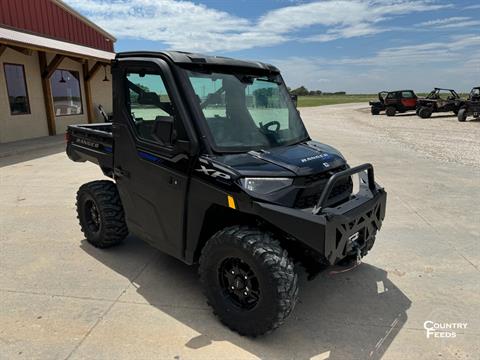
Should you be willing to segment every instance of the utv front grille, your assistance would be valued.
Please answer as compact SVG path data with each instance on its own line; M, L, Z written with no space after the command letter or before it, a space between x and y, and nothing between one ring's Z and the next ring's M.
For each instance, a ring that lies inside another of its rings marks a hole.
M316 174L306 176L302 177L299 179L302 183L303 185L307 186L316 182L321 181L328 181L329 178L336 173L347 169L347 166L344 165L333 170Z
M299 191L294 207L302 209L314 207L317 203L323 190L329 179L333 174L346 169L346 167L342 167L329 172L312 175L303 178L303 183L305 187ZM334 206L347 200L348 200L352 193L353 189L353 183L351 177L338 181L329 196L327 203L330 206Z

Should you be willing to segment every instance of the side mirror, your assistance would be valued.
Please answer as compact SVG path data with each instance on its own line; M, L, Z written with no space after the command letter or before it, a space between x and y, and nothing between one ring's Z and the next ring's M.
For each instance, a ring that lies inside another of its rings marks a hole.
M153 137L163 145L170 146L175 142L174 121L173 117L167 116L157 116L154 122Z
M293 94L291 94L290 97L292 101L293 102L295 107L297 107L298 100L298 96Z

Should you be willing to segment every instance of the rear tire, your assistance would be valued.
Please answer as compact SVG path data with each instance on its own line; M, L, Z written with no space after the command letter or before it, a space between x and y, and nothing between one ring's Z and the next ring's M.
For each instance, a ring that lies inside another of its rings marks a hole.
M423 107L419 109L418 114L421 118L430 118L432 114L432 109L431 109L427 107Z
M467 118L467 113L465 108L463 108L458 111L458 113L457 118L459 122L465 122Z
M396 112L396 111L395 107L390 106L386 108L386 112L385 110L387 116L395 116Z
M81 186L77 193L77 212L82 232L89 243L96 247L105 248L116 245L123 241L128 234L128 229L125 220L124 210L121 201L116 185L112 181L101 180L87 183Z
M219 231L209 239L202 251L199 270L200 279L209 305L213 308L214 312L226 326L242 335L255 337L272 331L281 325L292 311L297 301L298 293L297 275L293 263L278 241L270 234L253 227L243 226L233 226Z

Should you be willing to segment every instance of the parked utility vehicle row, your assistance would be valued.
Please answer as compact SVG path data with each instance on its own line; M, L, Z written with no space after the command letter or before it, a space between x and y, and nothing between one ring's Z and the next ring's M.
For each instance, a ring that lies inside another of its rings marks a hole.
M435 88L424 98L418 97L413 90L382 91L378 95L378 100L369 102L372 115L379 115L383 110L387 116L394 116L398 113L403 113L415 110L417 115L422 118L430 118L433 113L446 112L452 112L458 117L458 121L463 122L470 116L476 118L480 118L480 87L474 87L471 91L467 99L461 99L455 90L451 89Z

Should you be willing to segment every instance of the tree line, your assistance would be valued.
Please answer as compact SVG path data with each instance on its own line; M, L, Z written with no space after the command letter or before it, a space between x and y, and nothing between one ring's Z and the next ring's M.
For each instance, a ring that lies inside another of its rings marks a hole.
M295 89L287 88L290 93L290 94L300 96L329 95L346 95L346 91L332 92L323 92L320 90L308 90L305 86L301 86Z

